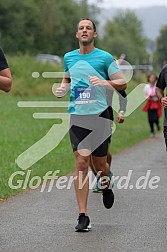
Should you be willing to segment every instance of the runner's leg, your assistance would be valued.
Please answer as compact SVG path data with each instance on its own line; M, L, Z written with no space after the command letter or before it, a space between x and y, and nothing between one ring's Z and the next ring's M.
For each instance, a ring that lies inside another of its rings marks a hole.
M87 173L88 175L88 170L90 157L88 156L82 156L76 151L75 153L74 151L75 163L75 175L76 179L74 180L74 184L77 201L79 209L79 213L83 213L87 214L87 204L89 188L89 184L88 177L86 180ZM83 183L84 181L84 185Z

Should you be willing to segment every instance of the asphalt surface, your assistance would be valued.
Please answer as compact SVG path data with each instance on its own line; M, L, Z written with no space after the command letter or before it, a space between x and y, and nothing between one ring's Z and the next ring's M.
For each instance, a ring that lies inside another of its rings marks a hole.
M129 170L132 170L131 180L128 186L133 184L133 189L120 189L121 184L123 186L125 181L121 183L115 181L115 185L114 189L115 195L115 203L112 209L109 210L105 209L101 201L101 193L96 194L90 191L89 198L89 214L92 226L92 231L85 233L78 233L74 232L74 228L77 222L78 212L73 187L69 190L66 189L58 190L55 183L51 192L47 192L47 186L45 192L40 192L40 188L34 190L30 190L11 198L6 201L0 203L0 252L43 252L48 251L55 252L68 252L73 251L78 252L82 251L85 252L100 251L107 252L111 251L116 252L136 252L140 251L153 252L167 252L167 246L167 154L165 150L162 136L159 136L154 139L150 139L132 147L114 156L112 166L115 176L127 176ZM148 182L154 176L158 176L161 180L153 185L158 185L157 189L150 189L151 182L146 184L146 189L136 189L136 183L139 178L144 175L150 170Z

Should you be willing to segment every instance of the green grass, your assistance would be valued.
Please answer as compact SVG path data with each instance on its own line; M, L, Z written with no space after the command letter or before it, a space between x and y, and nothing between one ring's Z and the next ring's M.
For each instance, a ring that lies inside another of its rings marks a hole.
M13 57L8 56L8 60L11 70L13 78L13 82L12 93L13 95L22 96L47 96L51 95L51 89L54 82L59 82L62 80L60 79L51 79L43 78L42 75L43 72L62 72L63 70L63 66L61 65L54 64L52 65L45 63L38 62L34 57L27 55L23 56L11 56ZM38 77L40 78L32 78L32 73L34 72L38 72L40 76Z
M110 147L111 152L114 154L118 152L139 142L145 139L149 136L149 128L148 126L146 114L141 111L141 107L136 110L128 117L126 117L124 122L125 123L121 124L116 123L116 130L113 135L112 138L112 143Z
M40 119L33 119L32 115L35 112L53 112L53 108L47 109L17 108L17 102L21 100L17 97L15 97L4 95L0 95L1 113L1 118L0 131L1 129L0 148L1 159L0 164L0 198L5 198L21 190L11 190L8 185L8 180L11 174L16 171L21 169L16 165L15 160L20 154L44 136L54 124L55 120L51 119L44 120ZM30 178L36 175L43 177L47 171L51 171L60 170L60 175L65 174L73 170L73 158L68 136L66 135L60 145L46 156L35 164L30 168L32 170ZM30 100L35 100L34 97L29 97ZM45 100L48 100L45 96ZM17 175L17 180L19 177ZM38 97L35 98L38 100Z
M1 134L0 141L0 198L4 199L23 190L21 189L11 189L8 185L8 181L11 174L20 169L15 162L15 159L24 151L47 134L49 130L56 121L53 119L34 119L32 115L35 112L54 112L57 110L53 108L21 108L17 107L17 102L24 100L32 101L46 100L55 101L56 99L51 90L54 80L44 79L41 77L37 79L33 79L30 74L34 71L37 71L41 73L44 71L62 71L61 67L45 65L34 61L32 57L27 56L25 57L13 57L9 60L12 67L11 68L14 80L12 93L7 94L0 92L0 130ZM125 120L124 124L117 124L117 129L112 138L112 143L110 147L113 155L123 149L147 138L149 133L149 129L147 121L147 115L141 111L141 107L128 117ZM74 170L74 161L68 135L67 134L57 148L53 150L30 168L31 172L30 179L37 175L42 178L46 173L48 171L53 171L60 170L60 175L68 174ZM25 176L19 175L14 179L14 184L17 185L18 179L24 180L26 174L25 170ZM129 86L129 92L136 84L132 82Z

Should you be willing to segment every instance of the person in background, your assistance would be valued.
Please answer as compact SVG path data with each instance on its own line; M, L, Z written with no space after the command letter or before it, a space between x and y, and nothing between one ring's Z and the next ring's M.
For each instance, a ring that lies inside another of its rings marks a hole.
M117 91L117 92L119 96L119 107L120 105L119 111L116 117L116 122L119 123L123 123L124 121L124 113L126 112L127 100L127 95L125 91L126 90L124 90ZM112 181L113 172L111 171L112 153L110 152L110 148L112 133L112 128L111 130L111 135L109 139L109 143L107 155L107 162L110 168L110 176L109 174L111 181L111 185L113 188L114 184ZM113 92L114 91L110 90L107 95L107 103L109 107L108 108L110 115L110 119L113 123L114 119L113 110L112 108ZM102 192L100 180L100 177L97 177L97 174L93 167L93 166L90 162L90 166L94 174L97 178L97 181L93 189L93 192L98 193L98 192Z
M164 108L164 135L166 147L166 152L167 150L167 95L166 93L166 97L164 91L167 86L167 63L162 69L157 82L156 87L156 94L160 102Z
M148 75L148 83L145 87L144 90L145 96L146 94L147 99L146 103L142 108L143 111L148 113L148 120L150 128L150 137L154 137L155 135L154 123L156 126L158 131L160 131L160 126L159 119L162 113L162 107L156 94L156 88L157 76L153 73L152 73Z

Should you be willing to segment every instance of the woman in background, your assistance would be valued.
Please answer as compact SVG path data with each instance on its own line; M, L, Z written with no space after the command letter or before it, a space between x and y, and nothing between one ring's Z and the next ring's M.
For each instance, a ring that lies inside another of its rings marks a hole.
M147 102L146 103L142 109L143 111L148 113L148 120L150 128L150 137L154 137L155 135L154 124L156 125L158 132L160 129L159 119L162 113L162 108L158 98L156 95L156 87L157 77L154 73L148 75L148 83L145 87L144 89L144 93L145 93L147 98Z

